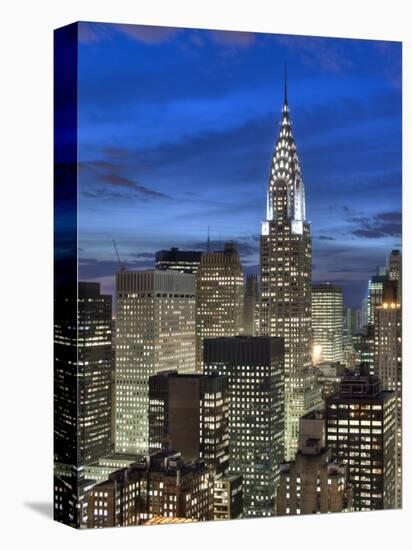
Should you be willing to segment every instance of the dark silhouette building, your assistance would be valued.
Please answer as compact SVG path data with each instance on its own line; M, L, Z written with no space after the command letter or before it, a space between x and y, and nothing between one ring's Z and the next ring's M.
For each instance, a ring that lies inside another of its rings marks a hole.
M183 273L195 274L201 261L202 251L188 251L180 250L174 246L170 250L161 250L155 253L155 265L156 269L165 270L174 270Z
M202 458L214 477L218 478L224 475L227 471L229 463L229 405L228 378L214 373L209 375L191 374L179 374L175 371L165 371L149 378L149 449L151 454L171 447L181 453L183 460L190 461Z
M250 274L246 276L244 301L243 320L243 331L244 335L257 336L258 307L258 279L256 274Z
M101 295L99 283L91 283L79 282L77 292L67 286L59 288L55 296L54 341L54 444L55 476L55 496L54 511L55 519L78 528L84 521L85 492L94 482L84 478L84 466L98 459L111 451L112 366L112 300L110 295Z

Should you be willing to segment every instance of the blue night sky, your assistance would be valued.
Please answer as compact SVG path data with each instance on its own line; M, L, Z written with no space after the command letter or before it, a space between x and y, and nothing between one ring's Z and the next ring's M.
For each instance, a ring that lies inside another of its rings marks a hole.
M173 246L189 249L204 249L209 225L212 246L218 250L224 240L237 240L245 272L257 271L260 224L265 216L266 192L271 157L278 132L283 96L283 66L287 59L289 78L289 104L305 184L308 219L311 223L313 246L313 282L329 281L343 286L347 305L358 306L365 292L367 281L379 265L385 265L387 252L401 246L401 43L390 42L325 38L92 23L79 23L79 218L80 280L101 280L103 291L113 293L117 263L111 239L115 239L121 255L129 269L152 268L154 251Z

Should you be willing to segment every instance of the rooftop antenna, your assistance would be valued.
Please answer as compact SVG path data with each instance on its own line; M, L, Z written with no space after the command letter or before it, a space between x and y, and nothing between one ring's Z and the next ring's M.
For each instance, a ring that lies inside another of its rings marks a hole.
M285 61L284 70L284 105L288 106L288 96L287 69L287 61Z
M210 227L208 226L207 243L207 253L210 253Z
M121 260L116 243L114 239L112 239L113 244L117 258L118 263L120 272L122 272L126 271L126 267L124 264Z

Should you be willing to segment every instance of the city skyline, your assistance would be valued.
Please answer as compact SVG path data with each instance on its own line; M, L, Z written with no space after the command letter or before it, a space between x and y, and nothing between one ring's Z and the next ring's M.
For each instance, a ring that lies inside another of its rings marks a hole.
M383 165L396 167L401 135L396 126L398 104L372 108L379 70L356 71L383 49L376 42L270 35L77 22L55 32L55 114L54 519L82 529L182 521L197 521L402 508L402 268L401 237L400 187L384 185L385 195L373 183L373 175L394 177ZM264 70L270 57L281 71L281 109L274 122L269 115L271 78L249 79ZM379 96L397 85L381 60ZM362 89L370 119L352 102ZM321 73L328 83L328 105L322 95ZM293 53L293 78L282 47ZM259 117L271 126L250 129ZM178 73L184 64L190 81ZM162 72L163 86L153 77ZM258 175L267 164L266 177Z
M155 251L172 247L205 250L209 225L212 250L222 248L225 241L236 240L245 272L258 272L258 238L272 150L277 136L283 97L283 66L288 63L289 101L306 189L307 216L313 238L313 282L331 282L343 286L346 305L358 307L377 264L383 266L388 249L400 248L401 221L400 72L400 43L388 42L182 29L83 23L79 24L79 179L80 279L101 282L103 291L114 294L114 274L118 267L112 243L116 238L122 259L130 269L153 268ZM173 86L163 91L161 81L173 70ZM167 237L163 233L163 222L168 224Z

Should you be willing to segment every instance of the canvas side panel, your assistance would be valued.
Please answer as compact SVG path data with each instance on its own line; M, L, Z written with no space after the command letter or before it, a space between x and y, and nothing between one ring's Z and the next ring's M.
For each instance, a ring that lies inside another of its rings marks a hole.
M74 527L80 527L81 519L81 506L79 491L78 423L77 320L77 106L78 27L76 23L56 30L54 34L54 519Z

